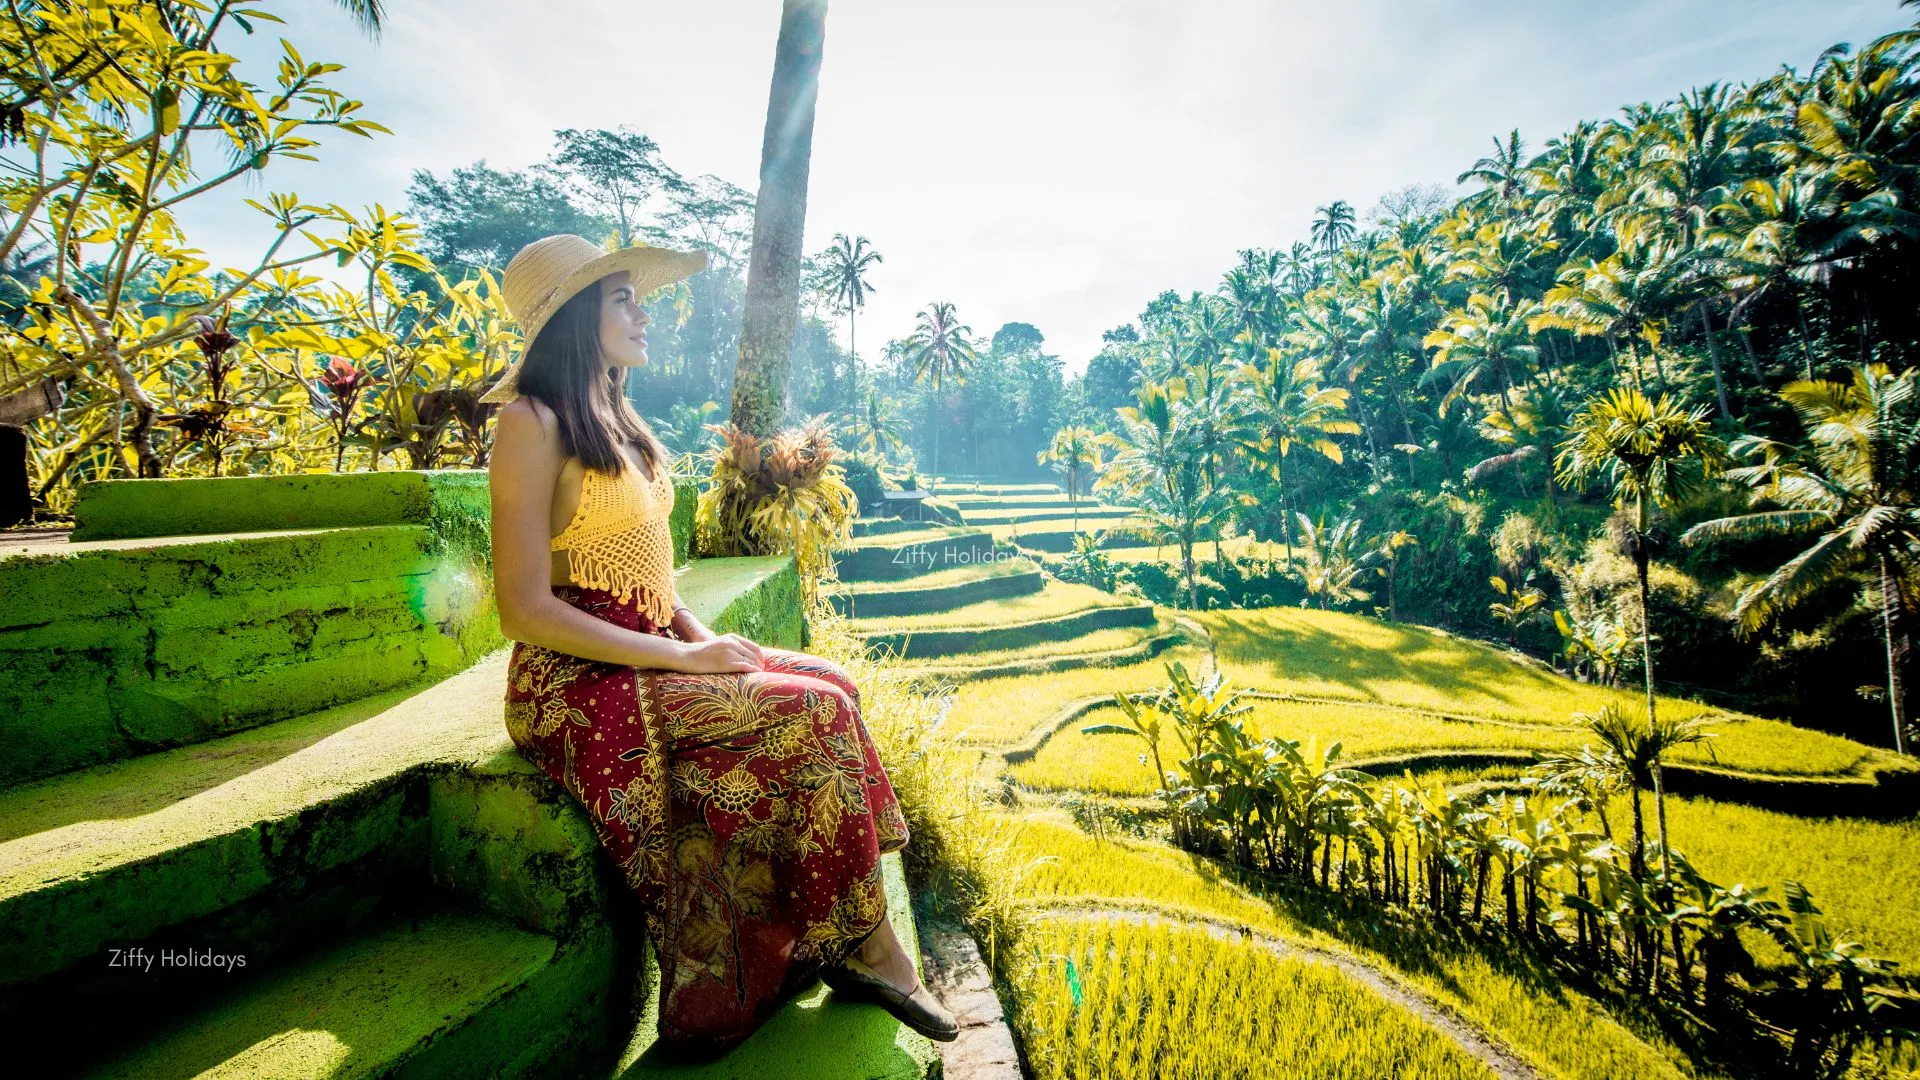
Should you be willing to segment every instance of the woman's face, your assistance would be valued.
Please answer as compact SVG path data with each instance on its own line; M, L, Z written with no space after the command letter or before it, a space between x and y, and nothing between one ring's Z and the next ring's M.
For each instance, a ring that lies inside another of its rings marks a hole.
M646 326L651 320L634 294L628 271L620 271L602 278L598 283L601 300L599 329L601 353L610 366L639 367L648 362Z

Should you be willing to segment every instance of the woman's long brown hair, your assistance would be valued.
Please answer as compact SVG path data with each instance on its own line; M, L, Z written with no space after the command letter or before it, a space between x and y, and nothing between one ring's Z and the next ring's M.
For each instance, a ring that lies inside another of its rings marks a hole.
M618 476L631 463L620 447L635 442L654 476L667 467L668 451L624 395L628 368L609 365L600 351L601 290L597 281L563 303L531 342L516 386L520 393L540 399L556 413L563 448L585 466Z

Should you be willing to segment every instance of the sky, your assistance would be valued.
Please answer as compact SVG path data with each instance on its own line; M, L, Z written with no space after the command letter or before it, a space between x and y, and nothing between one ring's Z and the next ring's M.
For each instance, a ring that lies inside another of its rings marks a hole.
M1305 238L1316 207L1343 198L1365 213L1382 194L1417 182L1453 186L1456 177L1516 126L1531 150L1576 123L1714 81L1750 81L1790 64L1804 70L1823 48L1911 26L1913 12L1887 0L1315 0L831 0L816 121L805 246L817 252L838 232L866 236L884 256L858 327L861 355L913 329L915 312L944 299L983 337L1007 321L1032 322L1075 372L1100 348L1101 332L1129 321L1161 290L1212 290L1243 248L1285 246ZM368 140L327 132L318 164L278 161L250 189L233 185L183 215L188 234L222 265L252 265L270 235L242 198L292 190L308 201L399 207L414 169L442 172L483 159L496 168L524 168L548 156L554 129L630 126L656 139L666 161L687 177L712 173L754 191L780 7L778 0L388 0L385 31L370 41L335 3L273 4L282 32L309 59L345 64L332 82L395 134Z

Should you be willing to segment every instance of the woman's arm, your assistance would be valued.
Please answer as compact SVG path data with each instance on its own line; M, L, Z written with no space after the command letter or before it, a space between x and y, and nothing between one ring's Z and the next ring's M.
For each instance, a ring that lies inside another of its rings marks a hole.
M758 649L733 635L686 643L628 630L577 609L552 594L550 516L553 494L565 458L553 413L525 396L499 410L489 472L495 594L502 632L505 637L588 659L631 666L708 673L759 671Z

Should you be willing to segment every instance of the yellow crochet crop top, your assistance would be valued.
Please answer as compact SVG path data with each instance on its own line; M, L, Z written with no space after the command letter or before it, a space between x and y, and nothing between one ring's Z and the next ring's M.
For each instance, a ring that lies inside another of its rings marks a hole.
M674 487L666 470L656 463L651 483L631 463L618 477L589 467L583 473L579 508L565 529L551 540L551 551L566 550L569 575L575 585L612 591L624 602L637 595L641 612L662 628L672 622L674 593L674 552L669 520L674 502Z

